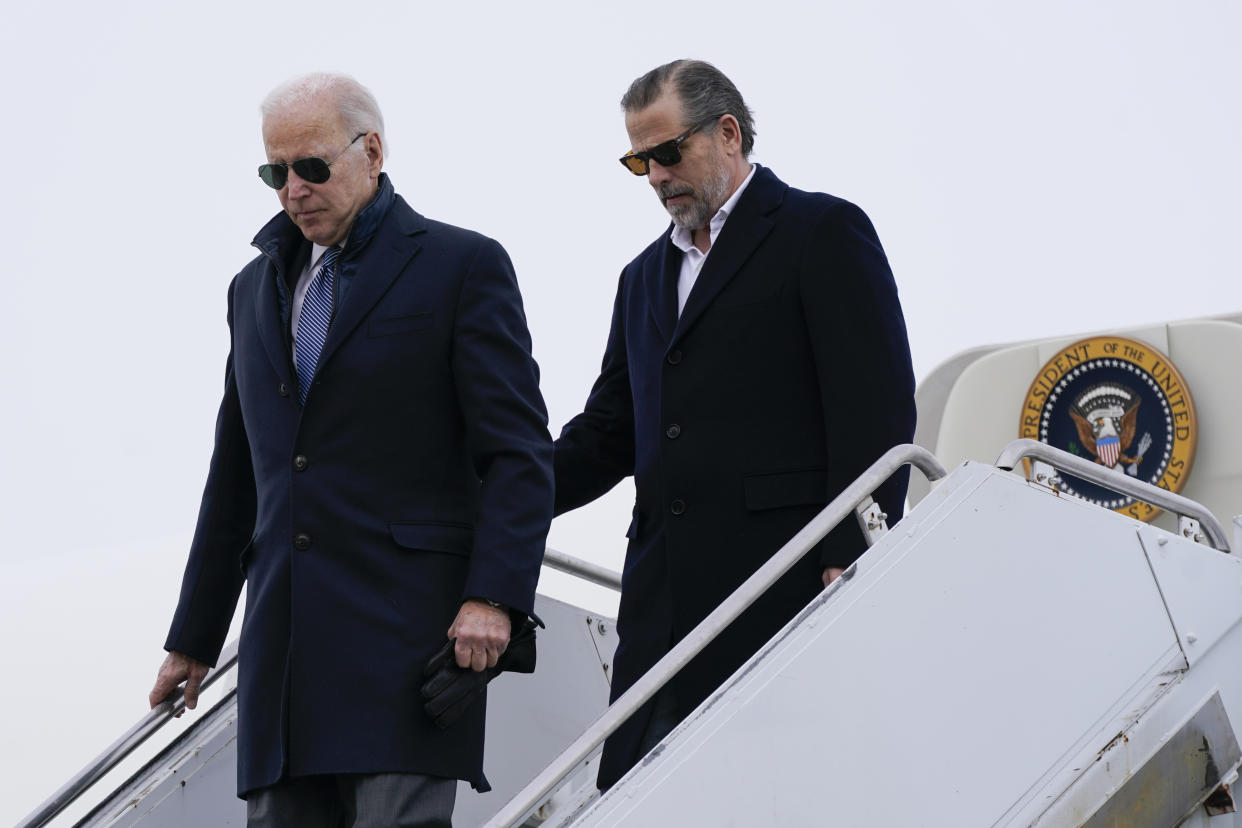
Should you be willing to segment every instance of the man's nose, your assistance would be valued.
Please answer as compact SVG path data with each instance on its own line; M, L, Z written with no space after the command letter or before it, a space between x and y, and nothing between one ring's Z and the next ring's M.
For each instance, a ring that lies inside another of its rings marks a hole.
M671 179L671 174L669 168L662 165L653 159L648 161L648 173L649 183L654 187L658 187L661 183L666 182Z
M287 175L287 196L290 198L302 198L310 194L310 185L290 168Z

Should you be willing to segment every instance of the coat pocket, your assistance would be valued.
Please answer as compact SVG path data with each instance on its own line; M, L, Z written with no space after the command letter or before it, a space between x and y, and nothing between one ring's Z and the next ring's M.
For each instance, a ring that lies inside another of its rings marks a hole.
M824 468L751 475L744 478L746 509L753 511L803 505L822 505L827 503L827 474Z
M377 319L371 321L368 325L367 331L369 337L381 337L423 330L431 326L434 321L434 312L424 312L405 316Z
M394 541L400 546L407 549L440 552L463 556L470 556L473 545L473 529L464 525L428 522L390 523L390 530Z

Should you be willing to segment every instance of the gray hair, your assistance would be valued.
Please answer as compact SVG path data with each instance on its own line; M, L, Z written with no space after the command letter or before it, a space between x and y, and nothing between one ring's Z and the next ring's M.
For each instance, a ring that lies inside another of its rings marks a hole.
M344 125L349 133L377 132L386 149L383 117L374 95L364 86L349 75L320 72L315 72L293 78L276 87L265 97L260 106L263 121L294 106L304 104L321 95L331 95Z
M681 103L687 126L692 126L725 114L733 115L741 130L743 156L748 157L753 148L755 135L754 116L734 84L713 65L704 61L679 59L658 67L635 80L621 99L621 107L625 113L638 112L654 103L668 88L675 91Z

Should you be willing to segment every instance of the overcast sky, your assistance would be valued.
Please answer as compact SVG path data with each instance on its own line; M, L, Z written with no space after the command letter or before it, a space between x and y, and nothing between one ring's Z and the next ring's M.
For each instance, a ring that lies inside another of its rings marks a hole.
M628 148L617 101L632 78L676 56L710 59L734 80L757 115L755 158L797 188L831 192L862 205L877 226L899 283L918 377L968 346L1239 311L1237 245L1242 186L1238 82L1242 75L1242 5L1226 3L1080 2L1037 4L958 2L630 4L546 3L27 3L8 8L0 37L0 76L7 112L1 143L7 300L0 304L3 453L0 464L0 616L5 677L0 730L8 759L0 781L0 824L22 817L139 716L159 660L205 475L227 344L224 295L230 278L255 254L248 241L279 205L254 172L263 159L256 105L269 88L293 74L320 68L350 72L373 89L386 113L390 173L398 191L427 216L477 229L507 246L522 285L554 434L580 408L598 368L619 270L668 224L651 190L615 161ZM600 503L557 521L550 543L563 550L619 569L632 492L627 483ZM608 610L608 598L546 578L547 591Z

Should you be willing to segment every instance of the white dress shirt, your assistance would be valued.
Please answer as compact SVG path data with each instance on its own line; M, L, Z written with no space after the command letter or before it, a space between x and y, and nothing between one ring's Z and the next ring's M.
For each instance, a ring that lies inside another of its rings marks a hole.
M712 218L709 223L709 249L707 253L703 253L694 245L691 231L676 225L670 234L670 240L683 254L678 280L678 317L683 312L688 296L702 267L726 221L743 192L747 187L754 175L755 169L753 164L747 176Z

